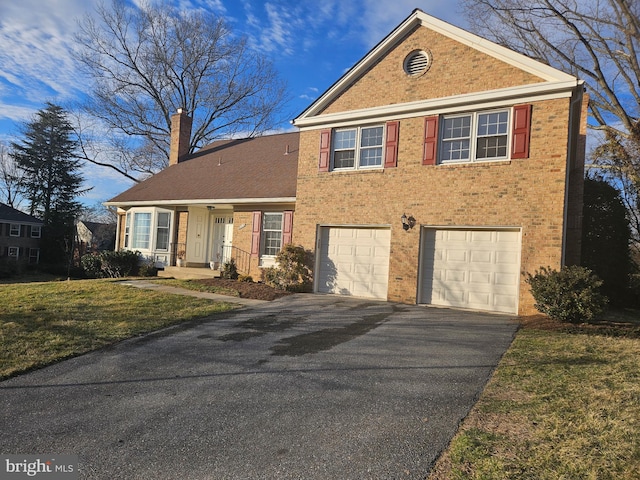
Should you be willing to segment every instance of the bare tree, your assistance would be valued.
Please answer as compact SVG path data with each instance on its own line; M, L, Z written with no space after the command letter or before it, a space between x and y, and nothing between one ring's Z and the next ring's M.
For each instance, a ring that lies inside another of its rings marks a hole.
M193 118L190 153L217 138L237 135L254 136L274 127L281 120L277 117L285 101L286 87L269 61L256 52L249 49L246 40L234 35L223 19L203 10L183 11L165 3L143 3L137 7L120 0L113 0L109 5L99 4L95 17L87 14L80 23L76 56L93 82L93 92L85 107L86 112L103 123L108 131L93 136L109 140L107 150L119 151L116 160L110 155L112 167L130 177L154 173L167 164L170 139L170 116L180 108L185 109ZM95 157L86 141L83 145L88 160Z
M5 204L14 208L18 208L23 199L20 187L24 173L21 169L17 167L16 163L10 154L9 147L0 141L0 201Z
M637 247L640 240L640 206L638 195L640 188L640 62L638 55L640 47L640 3L636 0L462 0L463 8L472 30L500 44L584 79L587 84L590 97L589 107L591 118L588 127L599 132L599 145L592 153L594 163L601 167L600 175L607 177L622 191L628 209Z

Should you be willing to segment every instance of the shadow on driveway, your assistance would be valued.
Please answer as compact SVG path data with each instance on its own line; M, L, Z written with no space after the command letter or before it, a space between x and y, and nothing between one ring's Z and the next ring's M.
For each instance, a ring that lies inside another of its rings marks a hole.
M269 303L219 315L205 322L131 340L0 383L0 451L7 454L74 454L80 456L80 479L367 479L424 478L476 400L515 333L518 323L511 317L321 295L294 295Z

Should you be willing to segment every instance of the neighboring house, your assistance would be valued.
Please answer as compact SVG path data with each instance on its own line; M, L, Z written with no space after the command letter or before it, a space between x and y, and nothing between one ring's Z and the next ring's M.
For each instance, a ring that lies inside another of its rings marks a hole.
M249 267L254 278L260 278L260 265L268 265L280 246L290 241L315 252L314 291L415 303L523 314L534 313L533 300L523 274L547 265L553 268L579 262L586 125L586 98L581 80L415 10L411 15L293 121L301 132L246 140L246 145L281 143L275 151L259 148L241 153L242 141L217 143L178 163L110 201L128 213L120 223L120 246L148 245L160 235L157 214L166 212L169 238L185 239L187 260L201 265L215 250L217 217L205 207L225 207L233 247L247 250L257 260ZM270 176L239 168L221 179L214 171L226 158L270 166ZM276 162L295 159L298 164L283 172ZM220 190L239 183L246 186L227 194ZM189 219L186 235L179 232L186 227L180 216L188 211ZM241 191L262 187L260 197ZM285 142L296 154L283 157ZM290 185L285 194L275 186ZM149 209L145 218L135 218ZM298 175L292 185L290 175ZM174 128L175 139L181 130Z
M80 221L76 224L77 248L79 256L89 253L96 253L107 250L113 250L115 247L115 234L116 226L113 224L109 224L86 221Z
M6 205L0 202L0 259L5 260L9 259L34 264L39 263L40 253L40 243L41 239L43 222L36 218Z

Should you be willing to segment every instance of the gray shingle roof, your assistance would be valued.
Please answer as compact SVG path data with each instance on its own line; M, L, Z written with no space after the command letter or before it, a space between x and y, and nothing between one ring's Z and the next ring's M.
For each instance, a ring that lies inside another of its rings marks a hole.
M0 202L0 222L43 225L43 222L35 217L22 212L7 205Z

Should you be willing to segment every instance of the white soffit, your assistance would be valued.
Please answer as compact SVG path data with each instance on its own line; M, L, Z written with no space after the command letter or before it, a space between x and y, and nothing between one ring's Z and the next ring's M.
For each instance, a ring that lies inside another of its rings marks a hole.
M537 85L542 89L549 84L570 84L575 87L580 81L575 77L483 38L429 15L417 9L377 45L351 69L333 85L298 117L293 121L293 125L300 126L312 123L304 121L318 114L355 80L401 41L408 32L417 26L423 26L529 73L546 81Z

